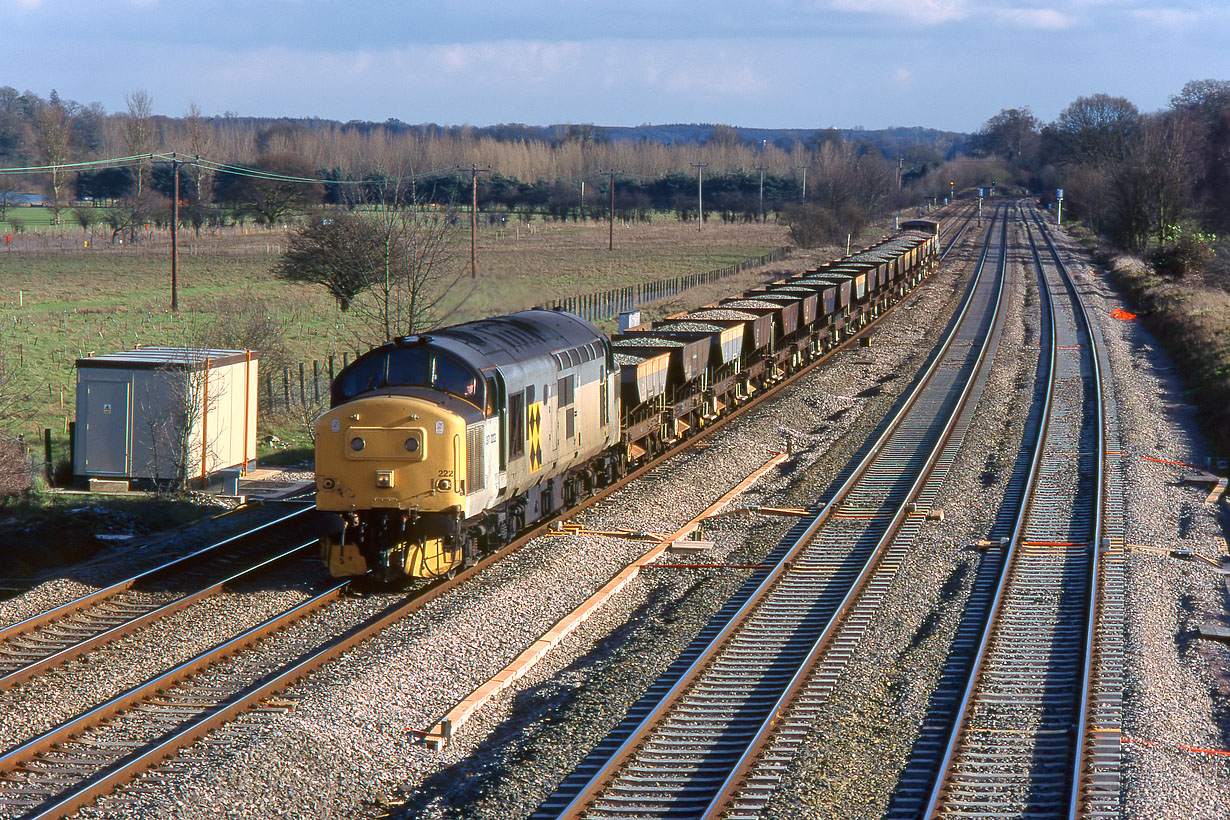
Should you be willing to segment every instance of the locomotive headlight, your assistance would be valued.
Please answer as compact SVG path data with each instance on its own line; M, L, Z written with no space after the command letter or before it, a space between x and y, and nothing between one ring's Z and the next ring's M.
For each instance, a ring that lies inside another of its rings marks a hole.
M446 478L442 478L437 481L437 488L439 491L446 492L450 490L452 483L450 479Z
M414 437L410 437L405 440L404 445L407 452L414 453L418 451L420 447L420 443L418 439Z
M364 438L357 436L351 439L350 444L352 450L357 452L363 450L365 446Z

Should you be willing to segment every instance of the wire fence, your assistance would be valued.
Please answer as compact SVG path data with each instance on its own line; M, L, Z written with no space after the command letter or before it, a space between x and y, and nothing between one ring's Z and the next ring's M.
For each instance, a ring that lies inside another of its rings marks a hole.
M779 261L785 258L790 249L783 247L769 253L732 265L702 273L687 275L555 300L537 307L564 309L592 322L610 319L644 304L673 296L695 287L716 282L753 268Z

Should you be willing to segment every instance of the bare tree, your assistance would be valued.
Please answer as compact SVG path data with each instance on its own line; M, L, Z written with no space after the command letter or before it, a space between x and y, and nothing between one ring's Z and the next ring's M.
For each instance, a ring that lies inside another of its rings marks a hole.
M1016 109L1005 109L989 119L980 130L972 135L971 146L975 152L981 155L993 154L1002 157L1009 162L1027 166L1033 165L1036 160L1039 144L1041 123L1032 113L1029 106Z
M199 233L201 227L204 223L205 212L212 200L215 172L212 166L194 162L191 176L194 189L190 195L191 207L191 217L195 230ZM210 157L213 147L211 130L203 117L197 104L193 101L184 117L188 140L188 150L195 158Z
M280 278L323 285L338 298L342 310L349 310L360 319L362 342L379 343L396 336L413 334L438 325L463 303L470 290L461 286L466 272L457 253L458 243L450 214L401 204L401 183L391 182L390 190L378 196L371 209L358 213L333 212L319 216L293 232L287 253L274 269Z
M1049 137L1049 152L1055 160L1061 163L1096 163L1121 161L1128 148L1129 139L1139 123L1141 116L1136 106L1126 99L1099 93L1088 97L1080 97L1063 110L1055 123L1048 127L1043 136Z
M50 167L48 178L48 204L53 214L54 223L59 224L59 215L65 204L64 200L67 174L61 167L69 161L71 148L71 123L68 112L58 101L41 103L36 110L34 120L34 132L37 151L44 164Z
M0 500L24 494L32 488L34 471L24 442L6 433L0 432Z
M0 431L0 499L20 494L31 488L33 472L24 444L6 431ZM0 338L0 420L11 424L17 417L16 411L21 392L13 379L13 374L7 364L4 354L6 347Z
M205 421L217 404L217 385L212 369L206 366L206 353L202 348L184 347L182 361L169 362L156 370L145 384L145 390L135 397L140 417L144 420L149 444L149 461L144 467L154 479L157 486L175 492L185 491L194 478L210 467L210 462L217 459L218 433L207 431Z
M145 90L137 90L124 94L128 109L124 124L124 137L129 156L138 157L149 154L152 150L153 138L152 109L152 98ZM138 161L133 167L132 172L134 177L135 195L139 198L144 189L148 172L146 159Z
M287 250L274 268L274 274L285 280L322 285L337 299L341 311L348 311L356 297L370 287L376 276L379 239L374 229L363 216L345 211L330 211L313 217L304 224L291 231Z
M323 196L323 186L318 180L314 169L306 159L296 154L283 153L263 156L253 165L257 173L244 177L235 195L241 205L256 216L263 224L272 225L289 215L300 212L320 203Z
M1178 238L1179 226L1192 201L1193 139L1187 118L1175 116L1152 116L1141 121L1126 151L1124 162L1114 166L1111 175L1111 211L1113 218L1106 228L1124 248L1138 252L1146 249L1151 238L1161 245Z

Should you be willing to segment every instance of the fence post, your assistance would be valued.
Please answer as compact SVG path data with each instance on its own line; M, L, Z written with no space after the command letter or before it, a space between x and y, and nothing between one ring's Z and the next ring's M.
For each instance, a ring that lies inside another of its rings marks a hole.
M284 408L289 411L291 405L290 394L289 367L284 367L283 374L283 383L285 403Z
M316 404L320 404L320 389L319 366L318 361L314 359L313 362L313 373L314 395L314 400Z
M307 407L305 385L305 368L303 362L299 362L298 369L301 404L302 409Z

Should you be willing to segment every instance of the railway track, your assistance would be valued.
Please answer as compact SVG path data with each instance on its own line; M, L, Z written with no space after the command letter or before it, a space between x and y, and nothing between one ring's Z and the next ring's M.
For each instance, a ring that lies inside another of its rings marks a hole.
M852 650L847 646L827 647L843 619L865 625L874 601L900 558L889 549L896 542L905 543L924 519L931 498L922 491L932 469L944 470L953 453L943 445L960 426L960 411L980 372L995 322L1002 288L1004 248L992 229L988 232L975 282L946 342L879 439L871 443L835 489L787 534L735 597L618 726L539 809L533 817L619 817L710 816L728 805L764 747L775 737L777 743L732 810L732 816L758 811L790 758L789 744L802 739L798 730L781 731L777 718L801 695L816 698L807 673L822 655L839 666ZM982 274L992 247L997 261L995 273Z
M0 629L0 690L11 688L66 662L105 646L222 591L225 586L266 569L272 565L307 553L315 542L305 542L291 526L312 510L310 505L296 504L286 514L250 530Z
M1018 512L990 534L993 546L985 557L926 720L887 813L888 818L952 816L1058 818L1118 816L1118 699L1122 636L1122 562L1108 575L1102 566L1112 544L1104 519L1106 434L1100 356L1089 319L1042 222L1037 217L1020 225L1046 306L1044 340L1036 398L1026 427L1031 443L1017 463L1004 506L1015 505ZM1041 254L1034 234L1045 239L1050 253ZM1090 715L1096 729L1091 740L1085 731ZM1095 662L1094 645L1104 649L1100 662ZM1123 487L1110 482L1121 500Z

